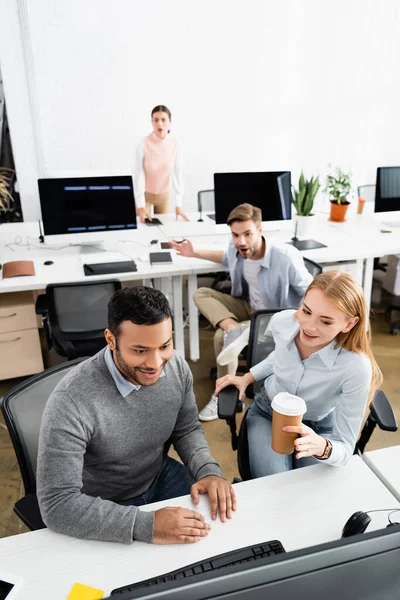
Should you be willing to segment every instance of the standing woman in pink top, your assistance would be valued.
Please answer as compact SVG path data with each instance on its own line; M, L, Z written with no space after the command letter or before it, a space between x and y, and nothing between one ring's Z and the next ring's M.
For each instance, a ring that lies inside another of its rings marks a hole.
M145 218L150 218L152 204L155 214L163 214L169 212L171 186L175 193L176 207L176 218L182 217L184 221L189 221L182 209L183 188L181 154L177 140L170 136L171 116L170 110L165 105L159 105L152 109L151 115L153 128L153 132L142 140L139 144L136 152L135 187L136 208L141 222L145 222Z

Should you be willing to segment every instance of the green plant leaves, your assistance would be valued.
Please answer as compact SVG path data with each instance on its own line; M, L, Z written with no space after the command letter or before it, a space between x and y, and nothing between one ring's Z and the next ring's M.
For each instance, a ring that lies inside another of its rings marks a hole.
M349 173L345 173L338 167L333 174L329 174L326 179L326 186L324 191L329 192L330 199L338 204L343 204L348 203L347 198L351 191L351 176Z
M318 175L315 179L312 176L310 180L306 179L302 170L298 184L298 190L293 185L293 203L299 216L309 216L313 208L315 197L320 187L319 179Z

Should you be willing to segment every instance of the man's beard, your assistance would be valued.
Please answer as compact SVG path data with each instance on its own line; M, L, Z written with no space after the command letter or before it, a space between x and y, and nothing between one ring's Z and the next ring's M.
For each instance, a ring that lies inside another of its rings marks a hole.
M147 371L141 367L133 367L127 364L123 358L118 348L117 344L114 353L115 351L115 356L117 363L117 368L122 371L122 374L129 380L133 380L134 383L138 385L146 385L139 381L137 377L138 373L140 377L140 371ZM161 373L167 361L166 359L160 369L159 369ZM150 368L149 371L153 371Z

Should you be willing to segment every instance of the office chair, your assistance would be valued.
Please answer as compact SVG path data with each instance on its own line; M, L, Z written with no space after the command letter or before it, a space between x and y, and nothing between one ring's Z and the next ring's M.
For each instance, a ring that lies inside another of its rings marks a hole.
M215 198L214 189L208 190L201 190L197 193L199 217L198 222L204 222L203 213L204 210L208 212L213 211L215 214ZM231 287L229 283L230 279L229 278L229 273L225 272L219 272L217 273L208 273L203 275L203 277L211 277L213 280L210 288L229 294ZM210 219L212 216L210 213ZM225 282L228 282L226 285Z
M85 359L80 358L57 365L27 379L14 387L5 394L1 401L1 409L18 462L26 494L14 504L14 511L17 515L30 530L38 530L46 527L42 520L36 494L36 474L39 433L42 415L49 396L62 378L73 368Z
M93 281L78 283L64 283L47 285L45 294L38 296L36 304L36 313L42 315L46 339L49 349L53 347L58 354L70 360L84 356L91 356L95 354L106 345L104 334L108 321L108 303L114 292L122 287L119 280L108 280L106 281Z
M249 462L248 443L246 418L248 410L244 415L238 434L236 424L236 412L240 411L241 407L238 395L238 390L233 386L229 386L229 391L221 395L218 402L218 417L225 420L230 428L232 449L237 451L238 470L243 481L252 479ZM355 447L354 454L362 454L376 426L385 431L397 431L397 421L392 408L388 399L382 390L378 390L375 394L370 406L370 411ZM274 349L275 344L271 335L266 332L270 319L279 310L259 310L252 314L246 373L253 366L267 357ZM246 396L252 399L263 384L263 381L254 383L246 390Z
M198 222L204 222L203 215L203 210L215 212L215 196L214 189L210 189L208 190L200 190L197 195L198 201L198 205L199 217Z

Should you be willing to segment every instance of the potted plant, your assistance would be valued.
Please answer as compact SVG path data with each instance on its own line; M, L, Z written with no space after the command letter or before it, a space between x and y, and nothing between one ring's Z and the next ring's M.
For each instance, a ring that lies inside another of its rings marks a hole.
M348 173L344 173L340 168L336 168L332 174L328 174L327 178L325 191L329 194L331 205L330 220L337 222L344 222L348 207L350 203L348 199L351 189L351 175Z
M15 171L11 169L3 167L0 167L0 221L8 221L11 215L14 210L14 199L12 195L13 181L14 181Z
M293 193L292 200L297 213L294 218L296 223L296 235L309 236L316 222L316 215L312 213L315 198L320 186L319 177L312 177L308 180L305 178L303 172L301 172L297 189L292 185Z

